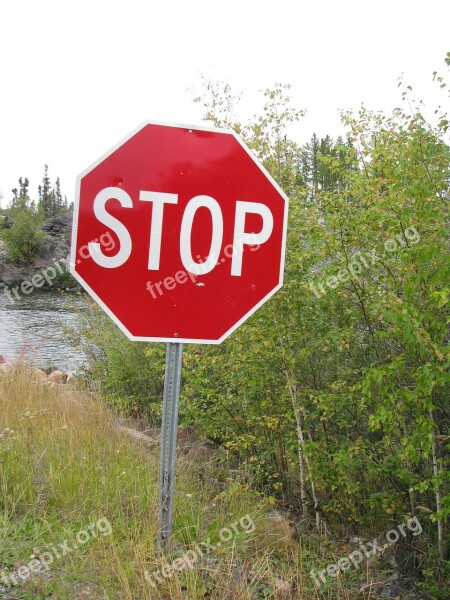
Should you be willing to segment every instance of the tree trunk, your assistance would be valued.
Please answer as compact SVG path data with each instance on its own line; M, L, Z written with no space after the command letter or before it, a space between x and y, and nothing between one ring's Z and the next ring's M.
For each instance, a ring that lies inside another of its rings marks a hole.
M304 438L300 414L293 398L292 397L292 390L291 393L291 398L295 415L297 435L299 464L300 486L300 492L302 508L302 513L304 518L308 518L307 496L305 482L305 471L306 455L304 447Z
M438 482L439 470L438 460L436 448L436 436L434 428L432 431L432 454L433 472L436 483L435 497L436 501L436 511L438 514L441 510L442 506L440 486ZM443 562L445 559L445 553L443 535L443 527L442 518L438 516L437 523L438 545L438 551L439 557ZM432 411L430 409L430 418L433 422L434 426L434 419Z

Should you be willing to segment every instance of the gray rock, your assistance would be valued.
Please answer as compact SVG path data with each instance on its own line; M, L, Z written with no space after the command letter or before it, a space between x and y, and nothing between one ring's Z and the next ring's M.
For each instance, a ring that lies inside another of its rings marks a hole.
M46 234L41 248L39 252L33 259L31 264L23 265L13 264L8 258L4 244L0 244L0 290L5 286L9 288L18 286L25 281L30 281L34 275L53 266L57 263L64 267L68 267L68 262L63 262L68 257L70 249L70 242L73 211L66 211L48 219L43 225L42 228Z
M399 597L403 590L403 587L400 582L394 582L396 583L389 584L384 586L381 591L380 596L386 598L395 598Z
M73 211L68 211L56 215L50 218L43 224L42 229L52 235L58 235L65 234L70 231L71 225L72 225Z

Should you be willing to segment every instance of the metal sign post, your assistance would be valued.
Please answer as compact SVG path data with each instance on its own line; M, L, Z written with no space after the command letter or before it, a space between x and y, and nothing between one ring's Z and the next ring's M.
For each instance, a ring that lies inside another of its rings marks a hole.
M158 505L158 544L164 554L168 549L172 532L172 520L176 463L178 416L183 344L176 342L167 342L163 410L160 443L160 459L159 494Z

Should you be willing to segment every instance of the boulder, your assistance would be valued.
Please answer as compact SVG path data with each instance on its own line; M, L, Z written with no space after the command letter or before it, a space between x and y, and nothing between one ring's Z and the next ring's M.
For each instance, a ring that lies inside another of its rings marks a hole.
M157 443L150 437L136 430L123 426L118 426L120 431L136 440L144 443L148 446L152 446Z
M66 383L66 381L67 375L61 371L60 370L56 370L49 374L47 380L52 383L57 383L61 384Z
M71 228L73 216L73 211L71 210L56 215L46 220L41 228L52 235L59 235L67 233Z
M47 376L45 372L40 369L34 369L32 373L33 380L34 379L38 381L47 381Z
M58 261L61 266L69 253L70 243L70 236L73 211L66 211L48 219L43 225L42 228L46 235L40 248L29 264L25 265L13 263L8 257L4 244L0 243L0 283L3 287L12 288L20 286L25 281L30 281L34 275L52 266ZM52 287L46 283L44 288Z
M68 371L66 374L66 383L69 384L74 384L76 381L76 376L74 372L72 371Z
M294 521L290 519L288 514L278 510L272 510L267 514L268 532L268 541L274 543L278 546L290 548L294 549L298 543L298 533L296 525Z

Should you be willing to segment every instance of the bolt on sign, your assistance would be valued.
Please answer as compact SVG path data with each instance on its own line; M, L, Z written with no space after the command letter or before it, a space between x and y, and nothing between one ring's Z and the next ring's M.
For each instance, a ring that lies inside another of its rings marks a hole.
M164 423L173 433L167 434L166 465L161 464L161 475L169 493L173 482L165 469L174 467L167 460L175 457L176 425L182 343L221 343L282 286L287 223L288 199L271 177L234 132L203 127L161 124L148 122L139 127L84 171L77 179L72 236L71 273L92 297L131 340L168 342L165 402L172 407L171 417ZM107 246L100 244L106 233L113 242ZM171 512L170 497L161 510ZM170 533L166 525L166 535L160 541L168 540Z

